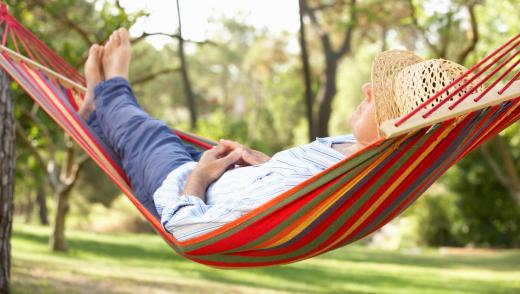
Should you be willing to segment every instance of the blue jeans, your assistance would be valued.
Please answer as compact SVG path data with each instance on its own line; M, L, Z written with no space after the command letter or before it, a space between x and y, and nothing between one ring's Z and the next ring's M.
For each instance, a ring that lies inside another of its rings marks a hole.
M144 207L159 219L153 199L153 194L160 186L169 173L186 162L199 160L203 153L192 146L184 144L180 138L162 121L152 118L141 108L133 94L128 81L120 77L116 77L101 83L95 88L95 100L96 110L91 116L88 123L101 140L112 149L109 153L114 153L118 156L123 169L129 180L135 196Z

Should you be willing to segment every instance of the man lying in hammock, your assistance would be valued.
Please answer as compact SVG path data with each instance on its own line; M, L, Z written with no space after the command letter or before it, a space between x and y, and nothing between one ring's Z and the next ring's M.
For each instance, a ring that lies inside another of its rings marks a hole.
M99 136L119 156L123 168L139 201L151 212L157 210L164 228L179 240L186 240L214 230L254 209L316 174L324 170L378 139L379 135L371 84L366 84L362 87L365 98L349 119L353 135L319 138L308 144L279 152L271 157L230 140L220 140L218 145L203 153L188 145L184 145L165 123L150 117L139 105L128 82L128 73L131 56L131 50L128 33L124 28L113 32L105 46L93 45L85 65L85 74L88 88L85 101L79 112ZM419 58L411 53L407 55L409 64L420 62Z

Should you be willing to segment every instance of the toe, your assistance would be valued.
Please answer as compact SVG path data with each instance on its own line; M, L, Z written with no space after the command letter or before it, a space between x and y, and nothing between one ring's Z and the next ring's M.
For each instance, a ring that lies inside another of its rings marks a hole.
M101 59L103 55L104 47L102 46L98 46L97 54L97 58L100 59Z
M119 31L115 31L117 32L114 32L114 39L113 39L115 44L118 45L120 44L120 38Z
M110 49L113 45L112 45L114 42L114 33L112 33L109 38L105 45L106 48Z
M97 48L97 44L95 44L91 46L89 50L89 56L88 56L89 58L95 56L96 54Z
M129 39L129 35L128 31L124 28L120 28L118 31L121 43L122 42L127 42Z
M90 53L92 56L97 57L99 53L100 46L97 44L95 44L91 46Z

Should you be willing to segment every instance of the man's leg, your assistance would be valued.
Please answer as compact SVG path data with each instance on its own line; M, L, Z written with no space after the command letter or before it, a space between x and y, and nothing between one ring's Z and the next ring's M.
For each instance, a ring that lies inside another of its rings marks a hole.
M89 124L102 140L114 150L121 159L121 164L128 178L138 200L153 214L158 217L153 200L153 194L168 174L177 167L189 161L198 160L200 153L194 148L185 146L178 137L163 123L148 116L138 104L128 84L128 68L130 60L130 45L127 30L121 29L112 34L109 41L104 48L95 44L92 48L85 66L85 73L87 81L87 93L86 98L80 110L80 115L87 119ZM108 81L100 83L105 77Z
M120 157L124 171L129 179L135 195L143 205L155 212L155 207L153 203L153 194L171 171L183 164L193 160L192 156L187 152L180 138L172 132L170 128L161 121L151 118L138 104L127 81L122 78L114 78L100 84L96 89L96 96L95 100L98 119L109 144Z
M187 162L193 161L192 156L186 150L180 138L172 132L168 126L159 120L151 118L138 104L128 83L128 71L130 60L130 44L127 30L120 29L112 34L103 51L103 68L106 81L98 85L95 90L95 107L100 125L107 140L114 150L120 156L124 170L131 183L134 193L141 203L151 211L155 212L155 206L153 202L153 194L172 170Z
M87 123L93 132L100 140L100 141L104 143L105 150L108 154L118 165L122 166L121 162L118 155L115 153L105 136L102 130L98 120L96 111L94 110L87 121Z
M104 77L102 69L102 61L103 47L95 44L89 48L89 54L84 66L84 70L86 81L87 90L85 94L84 100L79 110L79 114L87 123L93 132L104 145L103 147L110 157L121 167L121 163L119 157L112 149L108 143L99 123L95 109L94 100L94 90L97 85L103 81Z

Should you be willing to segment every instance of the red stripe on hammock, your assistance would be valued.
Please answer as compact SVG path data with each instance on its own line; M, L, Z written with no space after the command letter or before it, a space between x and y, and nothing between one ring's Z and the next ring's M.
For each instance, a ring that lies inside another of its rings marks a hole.
M187 254L194 255L202 255L226 252L248 244L271 230L285 220L294 213L300 210L300 208L311 201L315 197L313 197L337 182L337 178L336 178L326 184L303 196L272 212L230 236L211 244L211 245L187 252Z
M387 208L409 187L421 176L422 173L405 178L394 191L371 215L366 221L359 226L359 228L352 232L349 237L354 237L359 234L361 230L367 227L371 223ZM371 230L358 238L346 238L344 242L346 244L353 242L377 230L397 216L398 212L415 198L414 196L426 186L432 178L438 175L436 172L425 179L423 183L417 187L414 191L410 192L410 196L408 197L399 205L384 219L376 226ZM451 140L443 140L433 151L428 157L437 158L447 150L451 145ZM425 171L429 166L429 161L422 161L416 168L416 170ZM453 132L460 134L463 130L463 126L459 124ZM455 163L452 158L452 161L445 161L450 162ZM449 122L445 123L449 125Z
M456 163L466 154L471 151L469 147L466 151L460 153L455 159L451 158L444 163L442 168L439 169L433 174L422 184L412 193L416 194L425 188L425 185L428 185L429 181L434 177L438 177L439 176ZM350 241L348 243L356 241L366 236L380 228L401 213L403 208L417 197L409 197L400 205L388 216L382 221L380 225L374 228L358 238ZM491 110L490 113L483 119L481 121L469 137L472 137L481 127L485 120L489 118L493 113ZM478 138L474 139L478 141ZM438 154L435 155L438 156Z
M308 232L297 242L292 243L288 246L260 251L250 251L238 254L238 255L249 256L265 256L282 255L299 249L300 248L305 246L311 242L335 222L345 211L351 207L353 203L356 203L359 199L377 180L379 175L384 174L397 161L419 140L419 136L417 136L407 144L406 148L402 148L399 153L367 181L357 185L361 185L360 189L350 196L340 207L336 207L329 216L320 221L313 230ZM365 212L367 208L376 200L379 190L374 192L374 196L367 200L364 205L360 206L356 212L347 220L343 226L343 228L349 228L351 223L355 221L360 214ZM329 238L308 253L306 254L310 254L327 246L332 241L336 239L334 233ZM384 186L380 189L384 189L387 186Z

